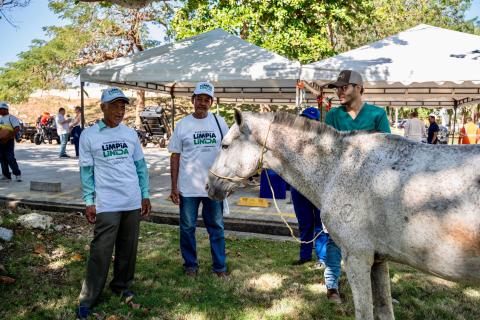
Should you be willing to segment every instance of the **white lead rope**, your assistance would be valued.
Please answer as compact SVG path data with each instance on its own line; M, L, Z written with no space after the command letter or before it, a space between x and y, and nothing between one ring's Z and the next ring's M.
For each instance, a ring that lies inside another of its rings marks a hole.
M275 194L267 171L266 175L267 179L272 195L273 202L277 212L289 230L291 237L295 239L298 243L305 244L313 243L323 232L323 230L316 235L312 240L308 241L303 241L294 235L294 231L285 218L284 215L279 208L275 198ZM257 173L261 171L263 164L263 156L266 151L266 146L267 140L270 130L272 123L270 123L262 148L260 158L257 167ZM242 182L250 177L230 177L224 176L217 174L211 170L208 170L211 174L218 178L236 182ZM315 224L314 227L315 230Z

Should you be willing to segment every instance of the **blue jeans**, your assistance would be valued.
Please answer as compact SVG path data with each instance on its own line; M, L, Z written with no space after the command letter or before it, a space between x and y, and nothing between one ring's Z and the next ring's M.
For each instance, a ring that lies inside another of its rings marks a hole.
M74 128L73 126L71 133L73 140L73 141L75 148L75 154L78 158L79 154L79 146L80 136L82 132L82 128L79 126L75 126Z
M298 225L301 241L311 241L317 234L321 233L317 238L314 243L300 244L300 260L311 260L312 254L313 244L315 244L315 249L316 255L319 261L325 263L326 257L326 245L329 238L328 234L324 233L323 232L322 224L319 209L314 206L311 202L295 189L291 186L291 193L294 210L298 221Z
M59 156L63 156L66 155L66 147L68 140L68 133L64 134L61 134L59 135L61 143L60 151Z
M324 274L325 284L328 289L338 289L339 281L338 282L341 272L341 250L330 237L327 243L325 267Z
M20 176L21 172L15 158L14 151L15 142L13 138L4 143L0 143L0 161L1 165L2 173L6 178L11 179L11 174L9 168L11 168L12 172L15 176Z
M204 223L209 235L212 259L212 270L215 272L223 272L227 271L226 262L225 244L223 218L223 202L212 200L207 197L186 197L180 196L180 247L184 263L185 270L193 271L198 269L198 263L196 249L196 243L195 232L199 206L202 202L202 216Z

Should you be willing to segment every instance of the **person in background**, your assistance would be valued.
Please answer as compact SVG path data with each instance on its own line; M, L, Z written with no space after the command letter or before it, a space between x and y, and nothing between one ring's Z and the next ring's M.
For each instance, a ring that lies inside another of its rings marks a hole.
M429 116L429 121L430 125L428 129L427 143L430 144L437 144L438 142L438 137L439 127L437 123L436 122L436 115L432 113Z
M191 101L194 107L194 112L180 120L176 126L168 146L168 150L171 154L171 181L172 187L170 196L173 202L180 206L180 249L184 261L183 268L186 276L193 277L197 275L199 267L197 256L195 232L200 202L202 204L202 217L209 236L212 259L212 272L220 278L227 278L227 271L223 216L223 202L209 199L206 187L209 169L212 165L221 147L222 138L228 133L228 127L223 118L208 112L214 100L214 88L212 84L207 82L201 82L196 85Z
M14 116L9 114L9 105L5 102L0 102L0 160L2 172L3 175L0 181L8 182L11 181L11 174L13 173L17 182L21 182L21 172L17 163L14 152L15 144L15 136L20 130L20 121ZM11 168L12 172L9 172Z
M323 232L323 229L320 214L320 210L313 205L310 201L294 188L290 186L292 203L293 205L295 214L297 218L300 237L301 242L309 242L311 243L301 243L300 245L299 260L295 261L293 265L301 265L312 260L312 250L314 247L318 261L315 265L316 269L323 269L324 267L326 256L326 245L329 237L328 234ZM309 107L304 110L300 116L317 121L320 121L320 112L317 108ZM315 241L311 242L315 237L316 237Z
M101 107L103 114L103 119L83 132L80 138L80 153L79 162L83 196L86 206L86 217L89 223L94 224L93 239L90 246L90 253L85 277L79 297L79 305L76 311L78 319L87 319L91 312L91 308L96 304L106 282L113 253L114 260L113 278L109 285L113 293L119 295L126 304L133 307L134 292L129 289L134 279L141 216L149 216L151 209L149 194L149 177L146 161L136 132L122 123L125 113L125 106L130 101L120 89L113 87L103 91L101 98Z
M75 108L75 116L73 120L70 124L71 134L75 148L75 156L78 157L79 155L79 146L80 136L82 131L81 124L81 107L77 106Z
M390 133L390 128L387 116L385 110L375 105L369 104L362 101L362 97L364 90L362 77L358 72L351 70L344 70L340 72L337 80L328 85L329 88L335 88L336 92L342 106L332 109L327 113L325 123L340 131L349 131L360 130L372 132L379 132ZM341 303L339 289L339 279L341 272L341 250L330 237L327 243L327 255L325 263L325 270L324 274L327 291L327 298L334 303ZM345 196L355 196L353 193Z
M56 125L57 133L60 138L61 143L59 155L60 158L71 158L67 155L66 150L66 146L68 141L69 131L69 125L72 120L73 119L69 118L65 119L65 108L61 107L59 110L55 120L56 121Z
M418 119L418 111L414 111L410 114L411 118L407 120L404 126L404 136L408 139L417 142L421 142L426 135L424 122Z
M480 139L480 130L476 124L473 121L472 117L468 117L466 118L466 122L464 125L460 130L460 135L458 143L461 144L475 144L479 143Z

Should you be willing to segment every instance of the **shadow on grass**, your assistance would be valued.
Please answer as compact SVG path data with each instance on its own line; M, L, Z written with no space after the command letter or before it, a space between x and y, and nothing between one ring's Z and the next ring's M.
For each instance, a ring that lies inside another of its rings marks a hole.
M137 262L136 280L132 288L137 294L135 302L142 305L137 310L120 303L119 298L105 289L95 310L98 319L106 319L114 314L117 319L354 319L354 311L351 294L344 275L341 280L345 303L339 306L328 304L323 287L323 272L313 269L313 263L295 267L290 264L298 255L298 246L294 243L227 236L228 267L231 273L227 281L218 278L210 272L210 253L208 237L204 232L197 232L197 238L200 272L195 280L183 275L179 243L178 228L143 222ZM17 280L14 285L0 285L0 319L74 319L74 310L83 277L88 252L85 247L91 239L92 230L83 220L71 219L72 228L61 233L30 231L16 228L14 242L0 253L0 263L4 264L10 276ZM454 284L419 273L409 268L393 265L392 270L392 296L401 303L394 306L397 319L480 319L480 310L476 307L480 301L480 288ZM45 254L38 255L33 253L40 243L45 247ZM5 225L14 227L13 219L7 218ZM55 219L62 219L56 214Z

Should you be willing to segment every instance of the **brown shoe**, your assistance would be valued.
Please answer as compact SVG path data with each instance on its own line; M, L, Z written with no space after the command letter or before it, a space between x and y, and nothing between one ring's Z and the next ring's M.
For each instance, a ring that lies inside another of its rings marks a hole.
M198 270L192 269L187 269L189 270L185 270L185 275L192 278L196 278L198 274Z
M341 304L342 302L338 289L327 289L327 298L330 302L338 304Z
M222 279L227 279L228 277L228 273L224 271L220 272L214 272L214 274L218 277Z

